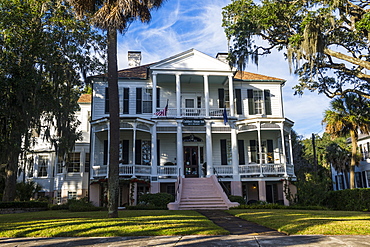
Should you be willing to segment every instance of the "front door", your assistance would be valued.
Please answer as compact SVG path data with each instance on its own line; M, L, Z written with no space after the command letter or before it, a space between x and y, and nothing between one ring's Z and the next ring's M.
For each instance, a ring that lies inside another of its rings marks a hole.
M196 146L184 146L184 173L185 177L199 177L198 155L198 147Z

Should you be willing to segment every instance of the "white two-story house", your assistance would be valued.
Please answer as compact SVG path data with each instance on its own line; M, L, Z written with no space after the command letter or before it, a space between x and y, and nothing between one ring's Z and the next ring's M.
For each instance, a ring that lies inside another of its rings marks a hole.
M53 203L57 204L66 203L68 199L88 197L89 181L90 137L91 94L82 94L78 101L80 110L75 113L77 118L80 123L77 130L81 132L82 136L81 140L76 141L73 150L64 157L57 158L57 154L52 144L48 140L44 138L44 130L39 134L35 134L35 144L30 151L26 153L20 163L20 175L17 182L25 181L33 181L39 184L42 188L38 195L39 198L44 196L50 199ZM51 135L55 135L55 130L51 128Z
M293 122L284 116L282 90L285 80L241 71L237 71L231 68L225 61L227 54L220 53L214 58L196 50L192 49L158 62L140 66L141 52L129 52L129 68L119 71L120 137L120 196L119 201L120 205L135 204L138 195L145 193L167 192L175 195L178 191L180 178L204 178L216 175L231 195L243 196L248 201L262 201L288 203L284 195L284 184L295 177L292 156L291 133ZM91 77L93 92L91 128L91 144L90 199L97 205L102 205L106 202L107 182L109 163L109 116L107 86L107 81L104 75ZM197 189L202 192L202 186Z

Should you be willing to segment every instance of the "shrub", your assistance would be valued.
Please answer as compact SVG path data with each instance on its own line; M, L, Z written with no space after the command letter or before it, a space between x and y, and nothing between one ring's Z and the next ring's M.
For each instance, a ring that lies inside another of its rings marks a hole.
M22 201L29 201L38 191L42 189L42 187L35 182L33 181L29 181L27 182L21 182L16 184L16 199Z
M246 203L246 202L242 196L229 195L228 197L231 202L237 202L241 205L245 205Z
M0 202L0 208L46 208L48 207L48 203L47 202L33 201L15 201L11 202Z
M370 208L370 188L358 188L356 189L350 189L335 191L329 191L326 202L327 207L334 210L355 211L368 211Z
M85 198L81 198L83 199L69 199L67 203L69 211L73 212L77 212L94 211L99 211L103 209L104 208L94 206L94 205Z
M138 205L152 206L157 207L162 209L166 209L167 208L167 204L174 201L174 196L170 194L166 193L157 193L155 194L144 194L140 196L138 201Z

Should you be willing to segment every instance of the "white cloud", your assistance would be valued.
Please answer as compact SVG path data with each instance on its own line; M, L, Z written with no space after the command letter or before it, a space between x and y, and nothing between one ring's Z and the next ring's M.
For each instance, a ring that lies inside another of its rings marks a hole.
M141 51L143 58L142 64L155 62L189 49L194 48L211 56L215 56L219 52L227 52L227 41L222 26L222 8L232 2L228 0L190 0L186 1L182 0L172 0L164 3L163 7L152 13L152 21L148 24L143 24L137 21L132 24L124 36L119 36L118 53L119 69L127 67L127 51L131 50L136 51ZM328 108L329 100L325 96L315 93L307 92L301 97L293 95L292 87L298 82L297 78L289 73L289 67L287 61L285 61L282 53L276 52L270 55L260 58L259 67L249 63L246 68L247 71L285 79L287 80L283 89L283 93L285 112L286 117L295 122L294 128L298 133L307 137L314 133L322 132L323 129L321 123L324 110Z

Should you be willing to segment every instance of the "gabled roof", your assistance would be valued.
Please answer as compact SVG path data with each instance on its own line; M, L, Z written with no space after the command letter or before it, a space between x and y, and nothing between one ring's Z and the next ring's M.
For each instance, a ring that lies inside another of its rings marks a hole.
M78 100L78 103L91 103L92 101L92 95L90 94L82 94Z

